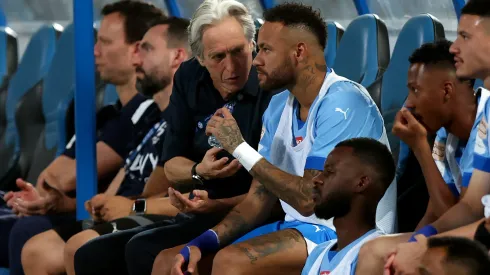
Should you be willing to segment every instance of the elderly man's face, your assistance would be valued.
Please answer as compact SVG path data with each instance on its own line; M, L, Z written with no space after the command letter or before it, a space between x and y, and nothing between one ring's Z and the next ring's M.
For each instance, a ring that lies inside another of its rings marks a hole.
M252 63L252 54L253 44L245 36L243 28L235 18L229 17L217 24L209 27L204 30L202 43L204 49L203 56L200 60L203 65L207 68L213 81L214 86L221 92L230 94L238 91L244 87L247 82Z

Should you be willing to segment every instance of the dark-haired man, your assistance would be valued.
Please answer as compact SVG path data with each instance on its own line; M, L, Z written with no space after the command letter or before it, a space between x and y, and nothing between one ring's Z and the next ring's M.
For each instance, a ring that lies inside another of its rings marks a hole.
M315 214L320 218L327 219L334 218L333 222L337 231L338 238L318 245L309 256L301 275L347 275L355 273L358 252L363 243L379 236L383 233L376 230L375 217L377 206L385 191L391 183L395 174L395 164L391 153L387 147L376 140L365 138L355 138L340 142L328 156L322 173L313 179L315 186Z
M188 20L177 18L169 18L154 22L154 26L147 32L141 41L139 51L141 61L136 70L138 74L138 80L143 94L154 99L160 109L150 115L160 119L145 136L141 143L133 146L133 150L127 157L118 177L115 178L105 193L97 195L87 203L87 209L98 224L91 229L83 231L83 222L75 222L63 225L37 235L30 239L25 245L22 251L22 264L26 274L36 274L40 272L49 274L66 272L68 274L74 274L73 255L78 248L88 241L101 235L108 234L116 230L124 230L153 222L163 217L154 215L137 217L131 216L124 219L116 219L130 215L136 202L131 196L141 196L151 173L157 165L163 142L163 135L167 126L163 111L167 108L172 90L173 74L190 55L187 39ZM145 203L150 204L162 205L162 201L155 199ZM50 253L45 253L45 247L50 247ZM70 252L62 256L66 247ZM154 210L155 206L149 205L149 210ZM167 202L167 208L172 206ZM164 182L157 183L165 186ZM159 213L170 215L171 213Z
M447 275L471 275L490 274L490 260L488 255L488 251L484 246L479 243L466 238L449 236L443 237L439 237L425 238L425 236L419 235L416 242L401 244L398 248L398 253L406 253L417 252L411 256L418 259L418 262L412 261L407 262L413 266L412 272L401 274L414 275L424 275L428 274ZM388 271L383 274L399 274Z
M259 33L259 53L253 61L259 73L260 87L273 90L283 88L287 90L273 97L263 118L263 133L258 152L245 142L235 121L228 110L222 108L211 119L207 127L208 134L215 136L226 150L234 155L255 179L246 199L234 208L224 220L212 229L207 231L184 247L175 258L172 270L173 274L182 274L181 268L190 260L188 271L193 271L202 253L207 254L224 247L215 257L213 265L213 274L252 274L256 272L271 274L297 274L301 272L309 252L318 244L336 238L332 221L319 218L314 215L313 188L313 177L322 171L325 158L338 142L355 137L370 137L388 144L382 118L374 102L362 86L337 75L325 63L323 52L325 46L326 28L323 18L309 6L298 4L281 4L263 13L265 22ZM392 184L387 195L390 202L381 202L376 215L376 222L384 218L385 224L376 224L388 232L393 232L394 212L394 187ZM283 221L266 225L249 232L268 216L268 209L279 199L286 215ZM161 263L154 266L154 274L166 268L165 257L169 257L175 250L163 251L160 257Z
M185 243L221 221L228 211L245 197L245 193L249 190L252 178L231 155L218 148L212 148L205 132L206 125L210 117L221 107L229 106L242 129L246 140L253 146L257 146L260 138L262 116L270 100L271 93L259 88L256 69L252 66L255 28L252 17L244 4L234 0L204 0L195 12L189 27L189 43L195 58L183 63L175 74L172 93L166 115L168 126L165 133L162 155L159 160L164 166L165 175L175 188L190 184L196 187L191 197L173 191L169 192L171 200L179 202L174 204L179 210L177 215L167 215L163 221L98 237L79 248L75 254L75 274L106 274L110 273L125 274L150 274L154 259L162 249ZM152 174L160 173L162 169L157 167ZM139 212L144 213L144 207L140 207ZM152 212L147 208L147 214Z
M146 115L159 108L155 104L137 91L135 66L139 63L138 48L139 42L154 20L164 16L161 10L150 4L132 1L122 1L105 6L102 12L103 17L97 36L97 42L94 47L95 62L101 79L116 86L119 100L115 107L111 106L105 108L103 112L105 122L99 130L98 141L96 145L99 186L103 189L112 179L122 164L124 159L130 150L128 146L132 139L138 137L137 133L146 132L152 127L154 122L145 120ZM22 247L29 238L37 234L50 229L55 225L74 220L74 213L76 204L75 199L68 197L64 193L73 192L76 187L76 170L75 137L73 137L64 153L53 161L40 175L36 187L22 180L16 181L21 191L7 194L5 199L10 207L21 216L31 216L17 220L12 230L12 223L8 224L2 220L0 226L0 235L1 251L9 246L9 253L2 253L1 257L10 258L11 274L21 274L22 270L20 258ZM9 245L3 243L2 239L9 240Z
M490 144L487 133L488 129L487 123L490 112L490 103L488 99L482 107L482 117L478 124L474 150L473 173L467 190L463 198L438 219L431 224L421 228L415 232L385 239L379 239L364 245L361 251L358 274L368 274L381 272L384 261L398 243L408 240L415 241L415 236L421 234L428 237L440 233L445 235L450 234L480 239L488 245L488 233L482 218L490 215L490 211L485 210L488 206L483 205L487 200L482 197L490 193L490 181L489 152ZM460 78L477 78L482 79L489 84L490 74L490 20L490 7L487 1L481 0L470 0L462 10L462 15L458 28L458 37L449 50L455 55L456 76ZM411 251L393 254L389 259L386 268L394 272L399 272L411 275L421 258L414 257L417 253Z
M481 119L483 107L490 95L486 90L480 90L475 94L472 81L461 80L456 75L454 55L449 52L451 42L445 40L436 42L424 44L411 55L409 59L410 65L408 73L408 97L404 108L397 115L393 129L393 133L409 146L414 153L422 169L430 196L430 201L424 217L419 224L419 228L433 222L443 214L461 198L468 186L472 174L473 154L475 141L478 130L478 124ZM438 132L432 152L427 139L427 134L434 134Z

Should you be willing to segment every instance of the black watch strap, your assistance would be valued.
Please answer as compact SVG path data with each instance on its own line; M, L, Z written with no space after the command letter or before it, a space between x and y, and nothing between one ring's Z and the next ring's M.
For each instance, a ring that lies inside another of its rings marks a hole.
M195 163L192 168L191 171L192 175L192 179L202 185L203 183L204 185L204 181L205 181L203 177L197 174L196 168L199 163Z

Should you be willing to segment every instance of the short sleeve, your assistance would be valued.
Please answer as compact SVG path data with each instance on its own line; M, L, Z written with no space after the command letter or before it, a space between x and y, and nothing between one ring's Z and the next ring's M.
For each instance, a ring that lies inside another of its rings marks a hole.
M320 104L316 113L313 133L314 139L312 147L305 164L305 169L323 170L323 166L327 156L339 142L352 138L359 137L366 137L378 140L382 137L384 127L382 118L374 102L367 96L363 94L359 87L352 83L348 82L337 82L330 87L326 96L317 104Z
M173 85L173 89L169 105L165 111L165 118L168 124L164 139L160 161L160 166L171 159L178 156L189 157L192 146L192 142L194 135L194 127L193 123L192 112L189 107L186 98L186 87L185 83L189 81L185 79L194 76L185 75L185 66L180 66L175 75Z
M485 104L483 115L478 126L478 132L476 136L474 151L474 156L473 165L474 169L477 169L485 172L490 173L490 154L489 150L488 127L488 115L490 112L490 99Z

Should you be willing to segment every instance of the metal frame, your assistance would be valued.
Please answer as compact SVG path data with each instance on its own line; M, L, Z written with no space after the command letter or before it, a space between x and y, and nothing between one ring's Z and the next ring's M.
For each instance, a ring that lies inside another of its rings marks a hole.
M260 0L260 4L261 4L264 10L269 9L275 6L275 1L273 0Z
M88 218L89 214L85 209L84 202L91 199L97 192L97 180L96 157L95 142L96 144L96 131L95 78L95 60L93 52L94 42L93 15L93 5L92 1L82 0L73 0L75 43L75 117L76 143L76 177L77 199L77 219L82 220Z
M181 14L180 9L177 3L178 0L165 0L165 3L167 7L169 14L170 15L176 17L181 17Z
M354 3L358 13L358 15L370 14L371 13L368 5L366 1L367 0L353 0Z
M462 8L466 5L465 0L452 0L453 4L458 21L459 21L461 14L461 12Z
M3 10L0 6L0 27L6 27L7 25L7 20L4 12L3 11Z

